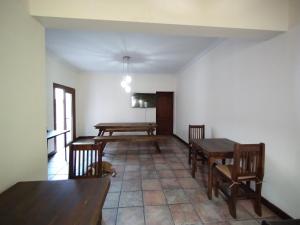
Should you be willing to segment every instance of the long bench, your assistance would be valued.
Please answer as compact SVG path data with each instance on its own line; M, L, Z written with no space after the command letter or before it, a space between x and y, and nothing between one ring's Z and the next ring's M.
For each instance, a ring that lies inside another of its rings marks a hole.
M104 149L106 143L113 142L152 142L154 143L156 147L158 152L161 152L158 143L159 140L163 140L167 138L166 136L154 135L119 135L115 136L98 136L94 138L95 142L96 143L100 143Z

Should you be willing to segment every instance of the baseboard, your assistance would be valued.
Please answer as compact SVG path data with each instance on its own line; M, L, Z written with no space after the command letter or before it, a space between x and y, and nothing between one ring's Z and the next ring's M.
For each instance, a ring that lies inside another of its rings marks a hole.
M281 218L284 219L293 219L292 217L278 207L262 196L262 203L273 212ZM179 140L179 141L187 146L188 146L188 143L186 142L178 136L175 134L173 134L174 137ZM253 190L251 189L251 191L255 191Z
M187 142L186 142L178 136L175 134L173 134L173 138L174 137L179 140L179 141L187 146L189 146Z
M273 212L281 218L284 219L293 219L292 217L278 207L265 198L263 196L262 198L262 203Z

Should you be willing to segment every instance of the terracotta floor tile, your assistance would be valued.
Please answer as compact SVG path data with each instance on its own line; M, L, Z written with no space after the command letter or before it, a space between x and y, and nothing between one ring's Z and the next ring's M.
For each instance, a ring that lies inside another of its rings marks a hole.
M141 164L141 167L140 167L142 171L145 170L150 171L154 171L155 169L154 163L150 162L152 163L149 163L145 164L147 163Z
M132 192L122 192L120 197L119 206L120 207L126 207L139 206L143 206L143 204L142 191L136 191Z
M254 220L255 218L245 209L244 208L238 201L236 207L236 212L237 220ZM216 207L218 207L220 213L222 213L226 219L227 218L228 220L232 220L234 219L230 214L228 204L222 199L224 198L219 197L218 202L215 202Z
M174 225L169 209L167 206L145 206L145 217L146 225Z
M173 170L159 170L161 171L157 171L160 178L174 178L175 176L173 172L171 171Z
M197 215L192 205L190 204L178 204L174 205L171 205L169 206L172 216L175 225L180 225L195 224L199 225L203 223L201 222L200 218Z
M114 208L118 207L119 201L119 199L120 193L108 193L106 197L105 202L103 208Z
M120 192L121 190L122 185L122 181L111 181L111 186L110 184L109 192Z
M116 225L145 225L143 207L130 207L128 208L119 208L118 210L117 221Z
M167 189L163 191L166 197L168 205L169 204L174 204L183 203L187 203L189 202L189 198L188 197L184 192L182 189Z
M144 205L162 205L166 204L166 201L164 193L161 191L143 191L143 195Z
M174 170L184 170L185 169L183 165L184 164L177 162L179 163L169 163L170 168Z
M142 189L145 190L162 190L162 189L159 179L145 179L143 180L142 181Z
M141 190L141 180L124 180L122 186L122 191L136 191Z
M229 221L229 224L232 225L259 225L259 223L255 220L242 220L240 221Z
M247 212L251 215L256 218L260 218L256 213L255 213L253 204L251 200L242 200L238 201L239 204L243 206L246 211L247 209ZM262 215L261 219L262 218L275 217L277 215L271 211L271 210L266 207L267 206L262 205Z
M103 209L102 212L102 225L114 225L116 224L117 212L117 208L113 208L115 209Z
M223 215L219 210L213 203L209 202L210 203L200 203L194 204L195 211L196 211L201 220L205 223L213 223L226 221L225 217Z
M144 179L156 179L158 178L158 174L157 174L156 170L142 170L141 173L141 178Z
M181 178L191 178L192 176L191 177L191 172L189 170L185 170L185 169L183 170L175 170L173 171L176 177Z
M199 188L199 185L195 179L191 178L178 178L178 181L182 187L182 188L187 189Z
M207 193L207 191L202 189L198 189L200 188L196 189L184 189L185 192L189 198L192 203L206 203L210 201L208 198Z
M163 189L180 189L181 187L176 178L162 178L164 179L160 179L161 184Z
M125 168L125 172L132 171L139 171L140 169L140 165L138 164L134 165L126 165Z
M129 180L136 179L140 179L140 171L127 171L129 172L125 172L123 178L123 180Z
M159 164L155 164L156 171L157 170L168 170L171 168L167 165L169 164L163 163L157 163Z

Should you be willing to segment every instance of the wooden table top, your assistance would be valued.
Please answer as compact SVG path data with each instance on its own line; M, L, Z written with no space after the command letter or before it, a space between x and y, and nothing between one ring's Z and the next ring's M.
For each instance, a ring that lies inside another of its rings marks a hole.
M52 130L48 132L47 133L47 139L49 139L53 138L62 134L64 134L68 132L70 132L70 130Z
M0 195L0 225L75 225L96 225L101 214L102 207L110 184L109 178L101 178L97 179L94 178L90 179L67 180L57 181L46 181L20 182L10 188L1 194Z
M234 151L234 145L238 142L235 142L231 140L223 138L213 138L209 139L203 139L191 140L192 145L195 145L196 147L200 147L204 153L205 154L209 156L217 156L232 155Z
M137 122L133 123L99 123L94 126L96 129L103 128L101 129L116 128L146 128L157 127L157 125L158 124L154 123Z

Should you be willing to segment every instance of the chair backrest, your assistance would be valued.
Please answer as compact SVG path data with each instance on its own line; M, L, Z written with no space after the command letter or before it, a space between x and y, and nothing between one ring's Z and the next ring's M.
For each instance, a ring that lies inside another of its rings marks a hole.
M102 157L103 147L100 142L100 144L98 144L83 142L77 141L79 142L74 142L70 145L69 162L69 179L86 178L97 177L101 177L102 175Z
M192 139L204 139L205 137L205 125L189 125L189 144L190 144Z
M264 143L259 143L261 144L235 144L234 151L234 163L232 173L232 180L236 180L240 177L251 177L255 176L256 177L262 181L263 180L264 172L264 163L265 151L265 147Z

